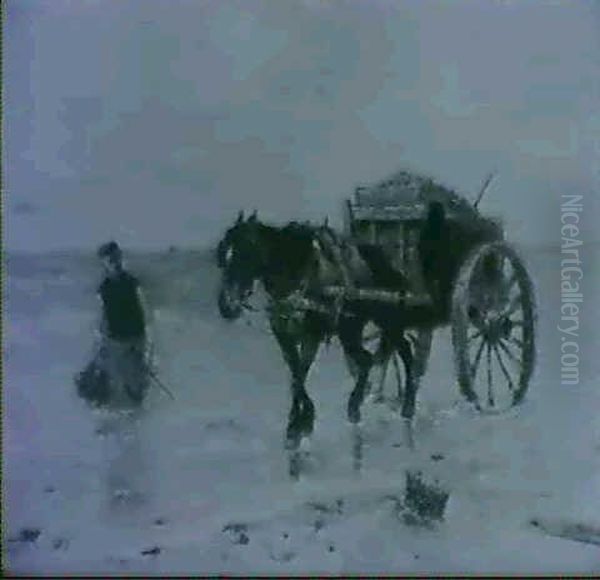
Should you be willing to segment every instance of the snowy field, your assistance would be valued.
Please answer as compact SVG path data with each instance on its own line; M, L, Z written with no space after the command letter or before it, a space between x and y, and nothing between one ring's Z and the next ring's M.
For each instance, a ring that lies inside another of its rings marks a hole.
M219 319L215 301L217 272L204 253L184 252L131 256L128 267L143 280L154 315L154 329L160 376L177 395L174 402L154 388L144 410L135 420L89 410L77 396L71 379L89 357L98 306L94 294L100 274L92 257L74 255L8 256L5 309L3 447L4 546L7 570L14 573L243 573L576 572L600 572L600 546L546 534L529 523L539 517L558 530L573 523L600 529L600 396L598 352L598 274L591 268L599 253L597 248L585 250L585 309L581 321L581 384L562 386L559 379L559 250L536 250L523 253L536 286L539 305L538 362L528 399L520 408L500 417L479 417L461 404L453 376L449 331L444 328L435 336L431 364L419 394L414 453L403 447L399 419L382 405L366 404L364 413L365 457L362 473L352 471L350 430L344 413L351 384L337 343L322 351L308 383L318 411L310 468L298 483L289 480L282 438L289 405L287 372L264 320L257 315L231 323ZM441 481L450 494L444 522L432 529L409 527L398 516L406 469L417 467ZM114 492L124 487L133 492L125 501Z

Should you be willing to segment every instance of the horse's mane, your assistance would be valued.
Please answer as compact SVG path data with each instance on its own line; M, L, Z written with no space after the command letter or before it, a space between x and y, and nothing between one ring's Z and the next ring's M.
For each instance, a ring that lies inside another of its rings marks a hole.
M292 221L282 227L278 227L261 224L262 228L270 242L270 248L272 261L271 267L280 274L286 273L290 276L302 275L313 254L312 242L314 238L316 228L309 224Z
M293 237L298 239L311 240L314 236L316 229L316 227L307 222L302 223L294 221L290 221L284 226L280 230L284 235Z

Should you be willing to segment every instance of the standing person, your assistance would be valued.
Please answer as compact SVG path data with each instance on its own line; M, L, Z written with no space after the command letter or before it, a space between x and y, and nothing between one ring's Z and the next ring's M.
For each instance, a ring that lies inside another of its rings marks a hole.
M145 301L137 278L125 270L122 259L122 250L116 242L112 241L101 246L97 251L105 272L105 277L98 290L102 306L102 316L100 326L100 349L99 358L100 366L105 370L110 387L110 398L112 403L127 402L141 405L147 389L149 368Z

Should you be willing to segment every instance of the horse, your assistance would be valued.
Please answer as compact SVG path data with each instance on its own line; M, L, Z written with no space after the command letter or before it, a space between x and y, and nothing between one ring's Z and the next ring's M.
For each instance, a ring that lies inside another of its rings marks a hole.
M408 285L405 276L391 267L377 247L360 247L349 241L342 241L335 231L326 224L318 226L293 222L281 227L265 224L258 220L256 212L246 219L241 211L233 226L227 229L216 250L217 263L222 272L218 303L221 316L229 321L238 318L245 309L252 308L248 303L257 282L261 283L269 299L268 315L270 326L291 373L291 403L285 437L287 450L297 450L303 437L309 437L314 429L315 407L306 389L307 376L322 343L336 336L342 347L349 370L355 382L347 403L347 418L353 426L361 421L361 407L367 391L370 370L377 363L378 355L364 348L362 339L364 327L370 322L382 330L380 354L387 349L397 349L405 367L405 388L398 387L400 397L403 392L401 415L410 424L414 415L418 381L413 369L413 355L411 343L405 336L406 326L402 310L373 300L342 299L325 296L322 289L335 284L347 287L385 287L405 291ZM293 298L307 301L316 308L297 308Z

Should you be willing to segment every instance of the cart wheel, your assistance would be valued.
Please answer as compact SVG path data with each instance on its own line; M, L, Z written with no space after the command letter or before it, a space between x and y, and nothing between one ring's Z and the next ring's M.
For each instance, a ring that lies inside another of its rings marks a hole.
M375 402L384 402L386 393L391 391L396 396L403 387L405 382L403 361L399 355L383 337L380 328L372 323L368 323L363 330L363 346L375 356L375 365L370 378L370 392ZM431 329L407 330L406 335L412 345L415 358L414 367L416 378L420 379L425 373L429 358L433 333Z
M525 396L534 367L535 351L535 306L533 285L521 259L514 250L502 242L482 245L473 251L459 271L452 299L452 335L457 376L462 394L482 412L493 413L505 410L521 402Z

